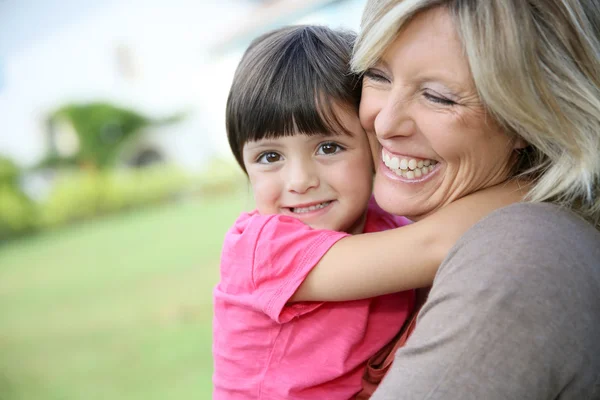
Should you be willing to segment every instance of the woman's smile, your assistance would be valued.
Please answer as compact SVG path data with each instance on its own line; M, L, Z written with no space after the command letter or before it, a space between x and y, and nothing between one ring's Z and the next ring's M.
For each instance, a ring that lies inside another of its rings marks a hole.
M393 173L392 178L397 178L400 180L412 183L422 182L429 179L438 168L438 162L434 159L395 155L382 148L381 159L382 164L384 165L387 173L391 172Z

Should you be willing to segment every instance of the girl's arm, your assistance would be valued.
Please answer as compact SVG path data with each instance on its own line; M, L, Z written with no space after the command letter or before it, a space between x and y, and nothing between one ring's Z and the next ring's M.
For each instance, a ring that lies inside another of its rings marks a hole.
M482 190L455 201L421 220L407 226L387 231L348 236L335 243L312 270L289 301L341 301L361 299L411 289L430 286L440 264L460 237L479 220L498 208L521 201L525 193L519 182L515 181Z

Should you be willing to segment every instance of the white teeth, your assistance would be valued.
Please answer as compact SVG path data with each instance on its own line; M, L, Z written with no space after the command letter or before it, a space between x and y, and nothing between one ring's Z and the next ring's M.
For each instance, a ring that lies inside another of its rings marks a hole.
M300 207L290 208L290 210L294 213L304 213L314 211L318 209L321 209L327 206L331 203L331 201L327 201L316 205L314 205L307 207Z
M415 159L400 158L393 156L382 150L382 159L385 165L397 175L409 179L421 178L423 176L433 171L437 163L437 161L429 159L423 159L419 160Z

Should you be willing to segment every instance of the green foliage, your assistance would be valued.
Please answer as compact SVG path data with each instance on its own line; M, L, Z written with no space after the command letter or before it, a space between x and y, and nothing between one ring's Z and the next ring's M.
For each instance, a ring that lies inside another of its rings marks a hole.
M0 241L30 231L34 228L36 210L34 205L28 197L24 195L21 191L14 186L6 184L0 184Z
M76 160L81 165L87 165L102 168L109 166L114 162L118 150L123 143L140 129L151 124L150 119L132 110L119 107L106 103L91 103L89 104L73 104L62 107L54 114L52 118L63 118L70 122L78 136L80 148Z
M168 201L186 194L200 194L204 196L221 196L238 192L247 187L246 178L235 163L219 159L213 160L201 174L192 176L173 166L157 165L139 169L62 169L57 172L50 194L41 203L35 203L23 193L18 185L19 169L9 160L0 158L0 240L14 237L28 232L61 226L73 222Z
M66 158L51 154L42 162L42 166L61 166L66 164L90 167L101 169L113 166L124 144L132 138L141 133L142 129L150 126L175 123L186 117L181 113L161 119L152 119L133 110L102 102L83 104L72 104L61 107L51 115L50 120L55 121L63 119L69 122L73 127L79 139L79 150L74 157Z
M172 167L156 166L143 169L132 169L97 171L93 170L79 170L66 173L57 178L54 188L46 202L40 208L40 226L45 227L58 226L71 221L90 218L94 216L142 206L167 200L182 192L187 186L189 179L181 170Z
M196 180L199 184L202 194L217 195L238 191L242 188L248 188L247 178L240 168L235 162L218 158L213 158L203 170Z
M16 185L18 177L20 173L19 169L13 161L5 157L0 156L0 184L5 184Z
M5 157L0 157L0 241L24 233L33 229L35 220L35 215L36 211L33 203L22 191L19 186L18 181L20 174L20 170L12 161Z
M56 154L48 154L39 162L31 169L34 170L53 169L64 168L68 168L73 167L79 165L79 160L77 156L67 157L62 157Z

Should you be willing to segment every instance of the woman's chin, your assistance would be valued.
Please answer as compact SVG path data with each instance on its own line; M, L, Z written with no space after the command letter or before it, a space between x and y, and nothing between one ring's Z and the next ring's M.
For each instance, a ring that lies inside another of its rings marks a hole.
M422 194L407 190L406 185L401 182L392 182L384 176L382 176L378 173L375 178L373 193L375 199L378 205L385 211L391 214L400 216L404 216L410 219L417 219L421 216L430 212L430 203L426 197Z

